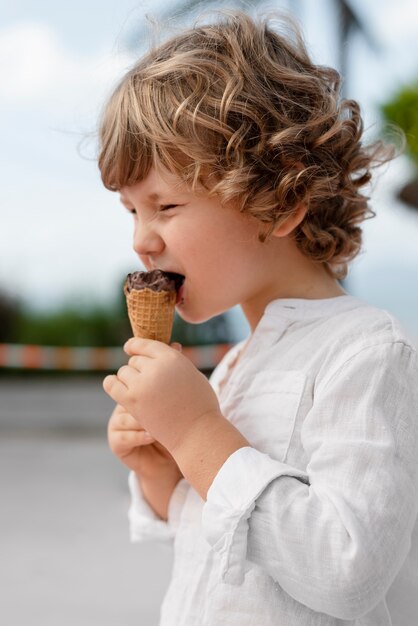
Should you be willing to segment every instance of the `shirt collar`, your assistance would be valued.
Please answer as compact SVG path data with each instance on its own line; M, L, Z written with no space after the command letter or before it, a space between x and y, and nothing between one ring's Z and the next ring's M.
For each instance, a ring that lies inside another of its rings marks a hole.
M368 306L366 303L348 294L324 299L310 299L290 298L273 300L267 305L263 315L252 334L239 344L239 351L243 350L248 354L254 355L263 351L266 346L271 346L277 343L291 324L298 321L331 317L339 313L363 306Z
M259 325L263 323L264 318L273 317L287 318L291 320L311 318L312 319L332 316L341 312L347 311L362 304L366 307L366 303L348 294L324 299L311 299L293 298L279 299L272 301L268 304L260 321Z

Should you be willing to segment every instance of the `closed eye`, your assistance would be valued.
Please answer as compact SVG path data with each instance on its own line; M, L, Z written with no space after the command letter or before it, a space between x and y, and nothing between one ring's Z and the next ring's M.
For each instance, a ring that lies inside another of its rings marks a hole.
M180 205L173 204L169 204L167 205L161 205L159 209L161 213L162 212L163 212L176 207ZM125 207L125 208L130 214L135 215L136 215L136 211L134 208L130 208L126 206Z

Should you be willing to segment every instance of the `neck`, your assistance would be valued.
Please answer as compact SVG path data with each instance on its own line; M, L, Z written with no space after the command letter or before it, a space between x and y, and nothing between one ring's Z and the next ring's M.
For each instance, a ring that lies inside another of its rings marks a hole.
M275 270L272 266L265 270L265 275L271 277L261 284L259 292L254 294L253 298L240 305L253 333L264 312L266 307L272 300L289 298L304 299L324 299L342 296L347 294L338 281L330 275L324 263L315 263L306 257L293 246L291 255L287 249L286 256L286 264L278 263ZM283 267L286 267L286 272L283 272Z

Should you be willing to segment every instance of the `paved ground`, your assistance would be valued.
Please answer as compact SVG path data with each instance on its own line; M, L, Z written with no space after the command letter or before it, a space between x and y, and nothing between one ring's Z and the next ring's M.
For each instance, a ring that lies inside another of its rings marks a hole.
M0 540L0 605L1 623L7 626L157 626L159 606L168 583L172 560L170 545L156 544L130 545L128 537L126 515L128 504L125 469L113 458L107 447L106 424L113 404L102 391L100 379L34 380L9 380L2 378L0 382L0 491L1 495Z

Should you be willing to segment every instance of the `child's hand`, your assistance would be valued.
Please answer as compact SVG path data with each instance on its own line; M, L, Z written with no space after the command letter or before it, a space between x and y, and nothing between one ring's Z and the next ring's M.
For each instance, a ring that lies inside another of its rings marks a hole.
M219 404L216 395L205 376L183 355L179 351L160 342L146 339L132 338L125 344L124 349L131 356L128 365L121 367L115 375L107 376L103 382L104 391L118 403L124 406L143 428L171 452L185 439L198 423L201 417L211 415L220 416Z
M124 464L145 480L167 477L171 474L174 477L183 477L172 456L162 445L155 441L121 405L117 404L110 418L108 426L108 439L111 450L120 460Z

